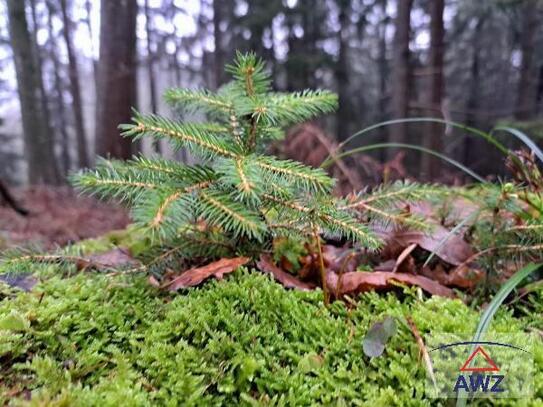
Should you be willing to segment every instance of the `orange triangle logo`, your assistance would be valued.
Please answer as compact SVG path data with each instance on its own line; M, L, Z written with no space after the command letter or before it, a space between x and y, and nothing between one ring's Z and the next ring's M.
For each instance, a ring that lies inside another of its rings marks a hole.
M464 364L460 369L461 372L496 372L500 370L494 361L490 357L487 353L482 346L478 346L475 350L469 357ZM470 366L472 362L475 358L479 354L483 356L487 364L487 367L474 367Z

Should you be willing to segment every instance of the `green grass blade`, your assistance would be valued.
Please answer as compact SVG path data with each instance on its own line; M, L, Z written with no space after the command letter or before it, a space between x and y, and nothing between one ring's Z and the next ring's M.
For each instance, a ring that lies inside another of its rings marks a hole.
M437 118L427 117L422 117L420 118L408 118L385 121L381 122L365 128L355 133L338 145L337 151L341 150L344 146L354 139L379 128L397 124L408 123L438 123L457 128L472 134L473 135L483 138L493 145L504 154L508 155L508 149L493 137L493 135L473 127L467 126L461 123L446 120ZM325 162L330 159L332 154L330 154L325 161Z
M528 276L543 266L543 263L530 263L515 273L499 290L483 313L480 320L473 338L472 341L475 342L480 341L482 337L487 331L491 323L494 316L499 308L510 293ZM458 407L465 407L467 400L465 392L459 392L456 405Z
M479 215L480 210L471 214L453 228L449 232L442 240L440 240L435 248L430 254L424 263L422 267L426 267L434 256L453 235L468 222Z
M355 148L336 155L326 160L321 164L321 168L326 168L341 158L366 151L385 148L402 148L420 151L424 153L432 155L441 159L458 168L475 179L483 183L487 182L484 178L474 172L459 162L435 151L430 149L415 145L402 143L379 143Z
M530 148L541 162L543 162L543 154L542 150L538 147L536 143L531 140L526 134L521 131L517 129L505 126L496 126L491 132L491 134L498 131L506 132L512 135L521 140L524 144Z

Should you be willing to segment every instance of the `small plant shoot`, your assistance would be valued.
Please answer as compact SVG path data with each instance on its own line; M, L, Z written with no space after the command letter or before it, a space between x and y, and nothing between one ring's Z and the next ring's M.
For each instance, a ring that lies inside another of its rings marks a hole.
M204 113L210 122L184 122L136 112L132 123L121 125L122 134L135 140L147 137L157 140L168 140L177 149L186 149L201 160L202 164L189 166L170 160L137 157L127 162L102 160L95 171L82 173L74 177L74 184L84 191L118 199L129 203L133 210L133 219L156 241L169 245L176 240L202 242L199 247L220 257L227 246L237 254L258 253L270 245L274 237L300 237L333 236L357 242L368 249L378 248L378 241L348 208L340 208L340 203L330 194L335 181L321 169L312 168L295 161L282 159L266 154L266 148L270 142L281 138L285 128L334 111L337 106L337 95L323 90L282 93L273 92L269 75L262 61L253 54L238 54L234 63L226 68L234 79L215 93L205 90L173 89L166 92L165 98L172 106L185 112ZM186 244L187 256L196 255Z

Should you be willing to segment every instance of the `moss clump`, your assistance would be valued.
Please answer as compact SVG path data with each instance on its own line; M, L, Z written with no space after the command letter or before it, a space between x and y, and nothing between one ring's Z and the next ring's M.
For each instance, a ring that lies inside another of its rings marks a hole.
M183 295L161 296L141 278L127 280L87 274L65 279L53 278L42 283L33 292L6 296L0 303L0 403L26 404L23 392L13 397L17 390L32 390L32 404L65 405L75 406L252 404L289 405L432 405L433 401L424 398L424 368L419 361L417 346L408 328L400 322L399 331L388 343L383 357L369 359L362 352L362 341L369 326L384 315L411 316L423 334L433 331L472 331L478 315L460 302L436 298L420 301L410 290L401 301L393 295L368 294L360 297L358 306L350 310L340 302L323 309L320 292L303 293L285 290L264 275L240 270L225 281L208 283ZM493 326L496 331L515 332L542 321L542 317L516 318L507 312L501 312ZM528 405L541 403L543 398L543 347L539 344L536 350L536 399L523 401Z

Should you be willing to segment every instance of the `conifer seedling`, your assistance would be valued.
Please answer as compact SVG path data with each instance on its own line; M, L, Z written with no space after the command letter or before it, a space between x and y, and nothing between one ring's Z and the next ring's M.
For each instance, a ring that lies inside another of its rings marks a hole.
M322 169L312 168L295 161L282 159L266 154L266 148L270 142L282 138L286 127L335 111L337 104L337 95L323 90L280 93L272 91L270 77L262 61L253 54L238 54L235 63L226 67L233 80L216 92L205 90L173 89L166 92L164 99L175 108L205 116L210 122L183 122L156 115L135 113L133 123L120 126L123 135L137 140L144 137L171 142L175 149L186 149L201 161L200 165L187 165L171 160L138 157L126 162L102 160L94 171L82 173L73 178L75 183L82 190L126 201L131 206L134 220L148 234L165 246L181 244L180 255L189 256L204 253L209 257L220 256L226 246L235 253L256 255L269 246L275 237L313 238L317 235L334 236L357 242L368 248L377 248L378 242L363 224L333 198L331 192L334 182Z

